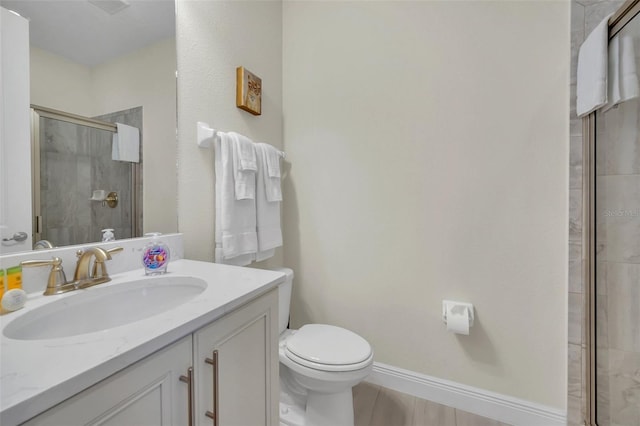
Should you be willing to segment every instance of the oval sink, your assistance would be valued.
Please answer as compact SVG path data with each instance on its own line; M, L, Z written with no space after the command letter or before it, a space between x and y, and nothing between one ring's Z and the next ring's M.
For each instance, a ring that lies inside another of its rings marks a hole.
M100 331L124 325L162 313L194 298L206 289L207 284L202 278L163 276L131 281L107 287L79 290L77 294L41 306L11 321L4 329L4 335L10 339L25 340L50 339L72 336Z

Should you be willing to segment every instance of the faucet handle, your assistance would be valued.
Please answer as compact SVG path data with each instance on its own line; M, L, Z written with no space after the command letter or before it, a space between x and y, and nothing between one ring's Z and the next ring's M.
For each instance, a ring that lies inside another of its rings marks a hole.
M93 278L103 278L108 277L108 272L107 274L106 266L103 260L96 258L93 264L91 276ZM111 249L104 250L108 257L104 260L110 260L112 255L120 252L124 250L123 247L115 247Z
M47 287L43 295L50 295L59 294L76 289L73 283L68 283L62 265L62 260L58 257L54 257L50 260L29 260L21 262L21 266L26 267L50 266L52 267L48 278Z

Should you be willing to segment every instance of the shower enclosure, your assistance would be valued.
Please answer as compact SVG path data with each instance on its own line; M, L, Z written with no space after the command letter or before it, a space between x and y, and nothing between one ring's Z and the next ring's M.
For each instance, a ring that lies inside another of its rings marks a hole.
M585 270L589 285L587 305L589 371L588 384L588 423L603 426L640 426L640 100L638 96L638 58L640 54L640 7L639 1L628 2L610 21L610 40L616 37L615 43L625 47L633 67L627 68L625 76L631 75L634 79L629 87L632 98L608 110L599 110L585 119L585 155L588 160L585 176L585 218L588 225L586 243L587 262Z
M128 238L141 235L141 164L112 160L112 139L116 121L142 128L142 107L110 114L93 119L41 107L32 106L32 132L34 241L49 240L55 247L101 241L102 229L113 228L117 239ZM117 194L117 203L92 200L94 191Z

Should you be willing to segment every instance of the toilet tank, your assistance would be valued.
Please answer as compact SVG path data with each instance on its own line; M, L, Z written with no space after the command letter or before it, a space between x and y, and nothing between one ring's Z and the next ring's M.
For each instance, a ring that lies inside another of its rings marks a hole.
M278 268L274 270L287 274L286 275L285 281L278 286L279 302L279 334L286 330L289 320L293 278L294 274L292 269L286 268Z

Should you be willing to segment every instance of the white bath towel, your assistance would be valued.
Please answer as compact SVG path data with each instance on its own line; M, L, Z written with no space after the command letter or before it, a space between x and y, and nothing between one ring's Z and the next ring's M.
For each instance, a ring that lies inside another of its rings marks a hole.
M233 147L232 151L233 159L233 172L235 184L235 196L236 200L251 199L255 199L255 191L257 166L255 148L254 144L249 138L237 133L231 132L227 134L231 139Z
M602 111L606 111L618 104L639 97L640 90L636 68L636 62L633 38L629 35L622 36L617 35L609 42L608 81L608 102Z
M283 155L283 153L269 144L259 143L255 145L261 147L263 160L262 162L264 174L264 183L266 195L266 198L269 202L282 201L280 160Z
M112 159L118 161L123 161L139 163L140 141L139 130L138 128L120 123L116 123L117 132L113 134L112 143Z
M216 184L216 242L221 242L222 258L223 263L239 264L238 261L250 263L251 256L255 256L258 248L256 226L256 199L248 199L236 200L235 194L233 158L233 139L229 134L220 132L216 143L215 162Z
M282 199L281 193L279 200L270 201L268 197L272 180L276 179L269 176L269 165L268 159L270 154L275 152L279 160L280 156L279 151L270 145L262 143L256 143L256 150L258 161L258 166L256 192L256 196L258 251L256 255L256 260L261 261L273 256L276 247L281 246L283 242L282 237L280 214L280 202ZM277 180L278 189L280 189L280 176ZM280 173L278 164L278 174Z
M581 46L579 52L577 68L577 91L576 110L578 117L584 116L607 104L607 84L608 62L608 25L609 15L601 21L598 25L589 35Z

